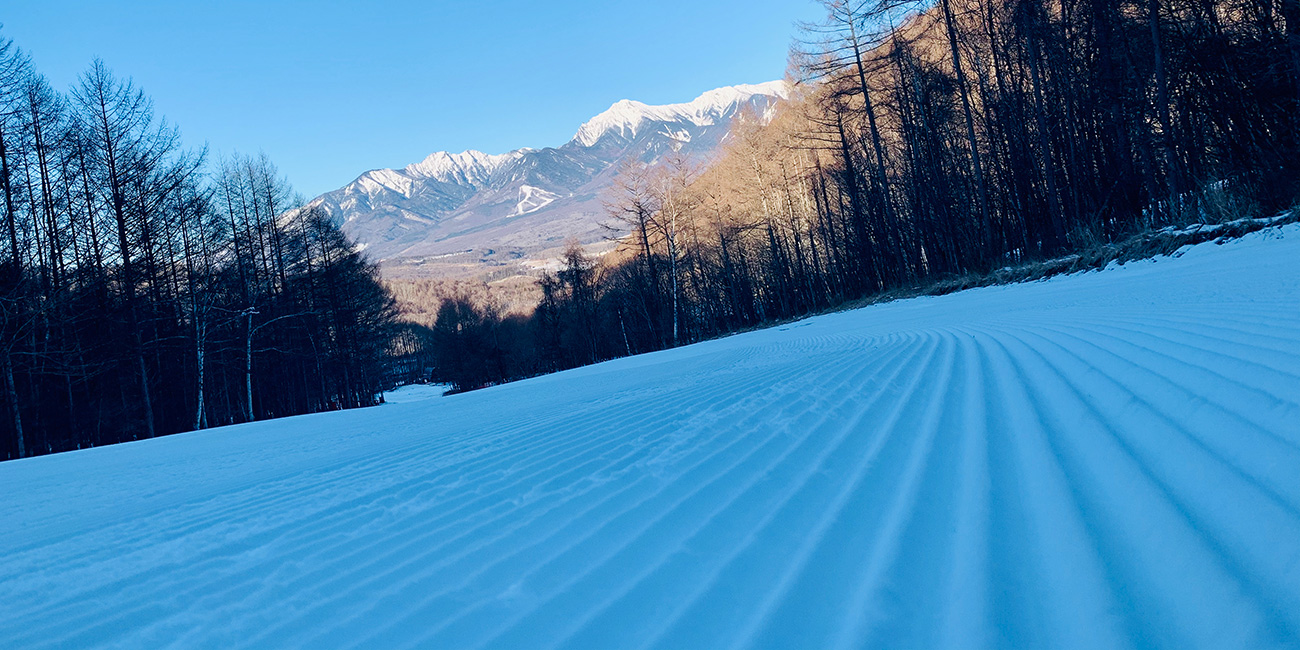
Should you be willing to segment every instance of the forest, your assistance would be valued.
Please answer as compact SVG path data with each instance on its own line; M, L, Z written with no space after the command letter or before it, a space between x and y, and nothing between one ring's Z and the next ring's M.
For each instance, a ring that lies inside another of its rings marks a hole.
M630 234L616 252L594 261L572 247L561 270L540 279L541 300L531 315L509 314L467 293L449 296L438 310L432 341L442 378L461 390L697 341L874 296L1061 258L1168 226L1265 216L1293 207L1300 192L1300 0L823 0L826 20L802 26L789 69L796 96L766 125L755 117L733 132L726 154L705 167L682 160L625 169L610 214Z
M14 42L0 37L0 191L3 195L0 271L0 460L82 448L266 418L375 404L403 367L409 328L398 323L395 304L376 271L325 215L306 209L266 155L217 158L182 147L178 128L156 115L151 99L129 79L115 74L102 61L94 61L67 93L55 89Z

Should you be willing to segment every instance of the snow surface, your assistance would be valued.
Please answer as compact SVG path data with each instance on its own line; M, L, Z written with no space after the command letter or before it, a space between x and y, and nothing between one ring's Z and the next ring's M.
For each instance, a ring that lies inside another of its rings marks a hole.
M586 147L593 146L605 136L612 133L629 140L635 137L644 124L657 122L678 123L689 123L705 127L734 112L735 108L757 94L785 99L790 95L787 83L779 80L760 84L745 84L721 88L705 92L691 102L665 105L648 105L639 101L624 99L615 103L608 109L583 124L572 140Z
M444 384L410 384L399 387L395 390L384 393L385 402L389 404L400 404L442 397L452 387Z
M560 195L542 188L524 184L519 187L518 200L515 208L509 216L521 216L539 210L555 201Z
M1293 225L1123 268L880 305L456 396L259 423L0 464L0 647L731 648L1296 648L1300 642L1300 228Z
M435 152L420 162L409 165L403 170L408 176L430 178L444 182L467 186L478 186L486 183L494 172L504 166L535 150L524 148L501 154L494 155L472 150L459 153Z

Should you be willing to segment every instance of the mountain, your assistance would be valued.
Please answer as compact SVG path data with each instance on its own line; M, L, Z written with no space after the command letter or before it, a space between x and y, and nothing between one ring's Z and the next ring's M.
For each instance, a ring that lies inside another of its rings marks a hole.
M621 162L630 158L652 164L674 151L694 160L707 160L725 140L735 117L747 110L765 120L788 93L785 81L733 86L707 91L689 103L652 106L625 98L583 124L568 144L540 149L523 148L495 156L472 150L460 153L437 152L405 168L371 170L346 186L314 199L310 205L325 209L362 248L390 274L412 276L526 270L525 262L546 258L572 237L585 244L601 243L610 236L604 204Z

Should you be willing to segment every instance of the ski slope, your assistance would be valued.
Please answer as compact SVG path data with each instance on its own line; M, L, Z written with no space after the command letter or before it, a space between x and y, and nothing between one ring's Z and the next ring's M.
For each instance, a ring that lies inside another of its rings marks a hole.
M1166 258L1038 282L894 302L461 395L266 422L0 464L0 646L8 648L865 648L1300 648L1300 226L1290 225Z

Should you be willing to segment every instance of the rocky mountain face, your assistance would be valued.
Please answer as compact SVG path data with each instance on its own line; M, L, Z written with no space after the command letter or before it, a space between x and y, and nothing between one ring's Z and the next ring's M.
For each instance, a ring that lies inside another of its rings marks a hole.
M382 263L387 274L396 277L517 274L553 255L570 238L593 245L611 238L605 205L622 161L631 158L653 165L672 151L705 162L724 142L734 119L746 110L761 118L769 117L777 101L788 95L784 81L713 89L688 103L654 106L624 99L582 125L572 140L559 147L520 149L496 156L474 151L459 153L438 152L405 168L370 170L345 187L320 196L310 203L329 212L374 260Z

